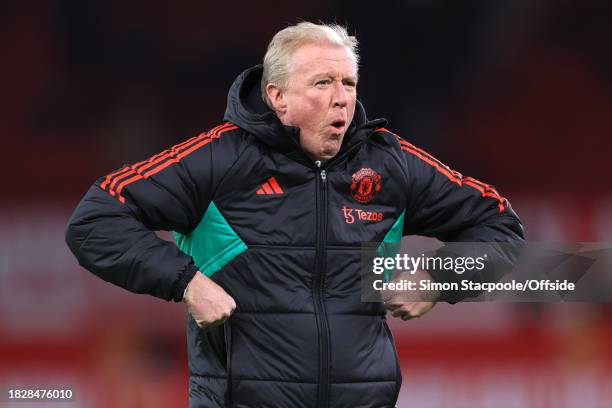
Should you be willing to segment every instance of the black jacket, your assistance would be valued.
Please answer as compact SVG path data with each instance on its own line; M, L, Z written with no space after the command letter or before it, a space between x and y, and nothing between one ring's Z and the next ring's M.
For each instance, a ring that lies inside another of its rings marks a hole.
M382 302L362 303L359 273L361 243L391 241L408 234L433 236L446 241L509 241L522 239L522 226L506 200L488 185L464 177L384 128L385 120L368 121L360 102L339 154L320 168L299 149L299 129L283 125L259 98L260 66L241 73L229 92L224 124L163 152L146 161L124 167L96 181L79 204L70 221L65 239L81 265L106 280L136 293L146 293L168 300L180 301L186 285L198 269L220 284L237 302L237 310L224 326L200 330L188 316L188 347L190 376L190 407L393 407L401 384L401 373ZM157 238L153 230L174 230L178 245ZM496 261L509 263L513 260L501 253Z

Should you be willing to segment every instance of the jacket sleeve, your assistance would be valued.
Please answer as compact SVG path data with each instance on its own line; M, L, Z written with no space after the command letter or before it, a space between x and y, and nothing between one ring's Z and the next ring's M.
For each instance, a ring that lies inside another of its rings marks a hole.
M396 136L401 148L405 162L409 193L404 229L404 235L413 234L434 237L446 244L436 253L436 257L480 257L486 252L486 267L481 270L473 269L459 274L452 272L437 270L429 271L435 281L458 282L465 279L477 282L496 281L511 270L515 262L524 239L524 234L521 222L508 201L500 195L494 187L469 177L464 177L421 149ZM479 294L468 292L449 291L442 293L442 300L453 302ZM468 245L452 243L472 243Z
M196 227L211 199L215 180L218 175L213 172L212 154L213 146L222 132L237 128L227 124L188 140L142 162L126 166L97 180L81 200L68 223L66 234L66 242L82 266L101 278L135 293L145 293L167 300L181 301L185 287L197 271L192 258L179 250L174 243L159 238L154 231L162 230L188 233Z

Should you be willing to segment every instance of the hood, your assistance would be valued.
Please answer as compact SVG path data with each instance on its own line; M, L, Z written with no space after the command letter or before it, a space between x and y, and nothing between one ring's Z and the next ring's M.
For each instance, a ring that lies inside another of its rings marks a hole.
M297 151L301 152L299 141L299 128L282 124L276 115L264 102L261 97L260 85L263 71L262 65L257 65L242 72L236 79L229 90L224 120L229 121L252 134L264 143L275 149L285 153ZM374 128L386 125L386 119L379 119L372 121L368 121L362 104L357 100L354 117L344 137L342 146L339 155L357 143L364 141Z

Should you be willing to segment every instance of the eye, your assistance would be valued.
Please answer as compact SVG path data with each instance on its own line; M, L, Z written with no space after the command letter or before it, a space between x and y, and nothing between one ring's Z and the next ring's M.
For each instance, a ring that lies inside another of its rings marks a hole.
M327 79L325 79L317 81L315 85L318 87L323 87L327 85L331 84L331 80Z
M348 88L355 88L356 86L356 82L349 80L343 82L344 86Z

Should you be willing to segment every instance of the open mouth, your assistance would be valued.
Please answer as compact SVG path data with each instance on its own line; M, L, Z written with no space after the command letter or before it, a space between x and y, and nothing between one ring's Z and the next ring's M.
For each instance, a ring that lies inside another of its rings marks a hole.
M343 130L345 126L346 122L343 120L338 120L331 123L331 126L337 129L338 130Z

